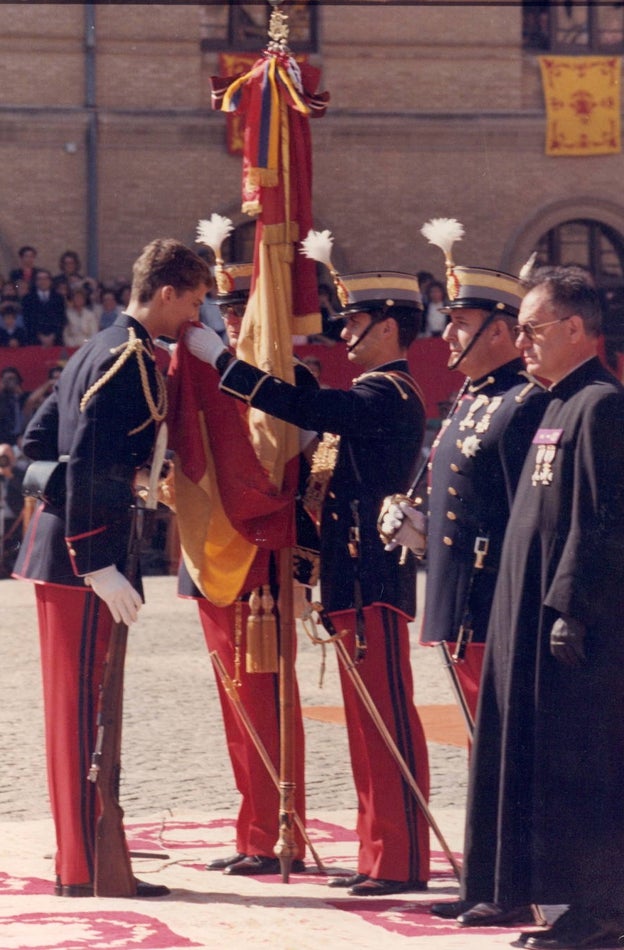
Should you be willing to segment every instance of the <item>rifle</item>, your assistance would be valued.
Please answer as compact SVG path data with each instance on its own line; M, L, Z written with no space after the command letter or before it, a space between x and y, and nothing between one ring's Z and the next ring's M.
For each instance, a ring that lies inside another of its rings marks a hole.
M100 688L97 737L88 775L89 780L96 783L101 812L96 825L94 890L95 896L110 897L131 897L136 895L136 880L133 873L123 825L124 812L119 802L119 790L121 766L121 744L123 701L123 683L128 627L122 622L113 622L102 683ZM140 550L145 528L145 511L155 509L157 502L157 486L167 444L167 428L164 422L160 428L154 446L148 492L142 509L137 503L132 507L132 517L125 576L131 584L135 585L139 575Z

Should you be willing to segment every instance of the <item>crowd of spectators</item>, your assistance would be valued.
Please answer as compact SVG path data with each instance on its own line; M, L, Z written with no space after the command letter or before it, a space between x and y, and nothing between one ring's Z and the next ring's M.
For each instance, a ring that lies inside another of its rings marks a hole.
M0 466L0 576L9 576L19 545L23 500L14 487L21 483L27 462L21 452L21 437L29 420L50 392L64 365L65 357L49 368L45 380L31 391L26 390L19 369L14 366L8 350L28 346L60 346L74 350L100 330L110 326L129 301L130 285L124 280L109 285L83 273L80 258L74 250L67 250L59 257L57 272L39 265L37 250L26 244L18 252L18 266L10 271L8 278L0 277L0 353L6 353L0 360L0 457L5 464ZM443 285L426 271L418 274L425 308L419 333L421 337L441 335L448 317L440 311L446 302ZM317 344L332 347L339 341L342 325L339 315L340 308L331 285L320 283L319 288L319 304L322 317L322 331L314 336L293 338L293 344ZM201 320L219 332L226 334L217 300L208 296L200 312ZM309 354L304 358L322 386L322 359Z
M0 347L12 348L31 345L78 347L97 332L112 323L128 301L130 288L126 281L119 281L112 285L105 284L93 277L83 274L79 256L74 250L67 250L59 257L57 273L39 265L37 249L25 244L18 252L18 266L10 271L8 278L0 277Z
M127 280L106 284L93 277L83 274L79 255L73 250L64 250L59 259L57 273L38 265L38 251L28 244L18 250L19 266L11 270L7 280L0 275L0 348L33 345L78 347L97 332L113 323L118 313L123 310L129 299L130 286ZM425 307L419 337L440 336L446 327L447 315L441 312L446 303L444 285L428 272L420 271L418 276ZM322 316L322 331L314 336L294 340L295 343L316 343L331 346L339 341L342 324L336 319L338 307L331 285L320 283L319 288L319 303ZM212 311L219 313L214 301L210 301L213 309L202 318L209 325L213 325ZM224 332L221 320L214 328L219 332Z

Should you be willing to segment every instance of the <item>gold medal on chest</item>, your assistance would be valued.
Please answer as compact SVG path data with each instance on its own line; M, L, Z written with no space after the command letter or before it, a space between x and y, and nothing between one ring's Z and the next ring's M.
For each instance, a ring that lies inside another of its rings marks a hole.
M564 429L539 429L533 439L533 444L537 446L534 469L531 480L534 487L542 486L546 487L552 484L554 474L553 466Z

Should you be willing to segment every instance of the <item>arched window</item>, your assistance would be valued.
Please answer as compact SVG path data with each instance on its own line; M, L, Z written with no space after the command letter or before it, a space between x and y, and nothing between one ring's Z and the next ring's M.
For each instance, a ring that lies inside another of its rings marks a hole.
M611 357L616 350L624 350L624 238L617 230L599 221L587 218L581 218L563 222L542 235L536 247L537 255L536 265L578 264L590 271L595 281L603 303L605 337L607 346L607 357Z
M528 50L573 54L594 53L619 53L624 49L624 2L574 0L523 0L523 46Z

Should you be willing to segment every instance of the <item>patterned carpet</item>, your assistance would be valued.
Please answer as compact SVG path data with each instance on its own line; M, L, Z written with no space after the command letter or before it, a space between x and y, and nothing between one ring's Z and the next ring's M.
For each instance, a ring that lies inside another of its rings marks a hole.
M379 899L351 898L346 891L326 888L326 873L354 870L356 840L352 829L355 816L348 813L310 820L308 830L325 872L310 864L306 873L291 875L287 884L279 876L239 878L204 870L205 862L232 851L233 821L213 816L158 819L127 823L131 851L148 856L133 858L134 872L143 880L168 884L172 895L158 900L86 899L57 898L53 894L52 826L48 821L0 824L2 847L0 879L0 950L181 950L188 947L223 948L271 947L275 950L317 950L324 945L330 950L390 947L433 950L473 950L509 946L518 931L499 929L462 931L455 925L428 914L430 902L456 897L456 885L452 870L442 853L434 852L433 875L428 892ZM452 848L461 836L461 816L449 813L439 817Z

